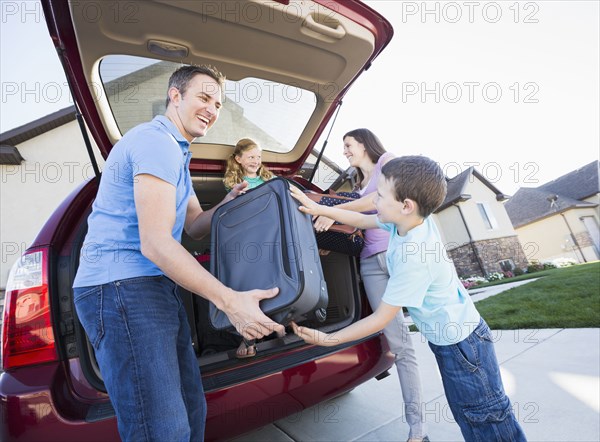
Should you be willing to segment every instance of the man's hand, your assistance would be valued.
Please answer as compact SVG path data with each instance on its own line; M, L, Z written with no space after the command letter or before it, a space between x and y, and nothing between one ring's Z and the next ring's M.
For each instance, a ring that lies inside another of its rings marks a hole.
M292 197L293 197L302 204L299 208L302 212L310 215L317 216L321 214L320 210L324 207L309 199L301 190L294 186L290 184L290 189Z
M334 346L340 343L336 341L335 335L327 334L311 328L298 326L293 320L291 323L294 333L304 340L306 342L310 344L318 345L323 346Z
M247 189L248 183L244 181L236 185L233 188L220 202L207 211L203 211L196 195L192 195L189 199L185 225L185 232L194 239L198 240L203 238L210 232L212 216L217 208L226 203L234 199L241 194L245 193ZM150 207L154 210L154 206Z
M279 288L275 288L267 290L254 290L243 292L232 291L227 298L227 303L223 310L227 315L231 323L242 336L247 339L259 339L276 331L280 337L285 334L285 329L283 325L277 323L270 319L259 309L259 300L275 297L279 292Z

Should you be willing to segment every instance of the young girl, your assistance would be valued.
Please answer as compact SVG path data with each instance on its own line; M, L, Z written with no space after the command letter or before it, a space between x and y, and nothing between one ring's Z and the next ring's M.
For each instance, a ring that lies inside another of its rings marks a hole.
M269 180L275 176L261 163L261 150L257 142L249 138L244 138L239 140L233 152L227 160L227 166L225 174L224 184L228 192L236 185L244 181L248 183L246 190L252 189ZM256 341L243 339L236 352L237 358L246 358L256 356Z
M228 191L232 189L235 185L244 181L248 182L248 190L256 187L274 177L274 174L267 169L261 162L261 150L258 144L253 140L249 138L243 138L237 143L234 151L227 160L227 168L225 173L224 184Z

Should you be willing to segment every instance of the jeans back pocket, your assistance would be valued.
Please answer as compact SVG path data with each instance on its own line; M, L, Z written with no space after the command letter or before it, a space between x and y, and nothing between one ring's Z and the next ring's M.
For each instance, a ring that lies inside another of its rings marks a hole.
M74 301L78 317L91 343L96 350L104 334L102 309L103 301L103 295L102 286L93 286L95 287L74 288Z

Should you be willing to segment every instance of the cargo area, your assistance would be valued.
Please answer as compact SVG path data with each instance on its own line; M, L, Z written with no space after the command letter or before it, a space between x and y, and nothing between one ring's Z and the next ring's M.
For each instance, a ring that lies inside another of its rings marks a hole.
M294 335L288 326L286 336L279 338L274 334L257 341L257 356L252 358L238 359L235 354L242 338L235 332L221 331L213 328L209 319L209 303L203 298L179 287L179 293L186 310L192 333L193 346L204 376L230 367L251 364L264 357L277 355L281 351L303 345L302 341ZM324 321L309 320L302 324L329 332L345 327L359 318L361 314L360 294L362 290L359 281L358 258L331 252L319 257L326 283L329 298ZM220 175L193 177L194 189L204 210L208 210L223 199L226 194ZM102 379L93 355L93 349L79 326L78 353L82 360L88 379L99 388L103 389ZM210 270L211 235L199 240L194 240L184 233L182 239L182 244L200 263L205 269ZM79 244L74 247L80 249L86 228L82 228ZM77 267L77 260L72 260L72 265ZM71 273L74 278L76 268Z
M306 325L326 330L332 330L346 326L358 317L357 301L359 296L357 260L353 257L332 252L326 255L319 256L325 279L329 296L326 319L322 322L307 321ZM208 314L208 302L203 298L181 289L180 294L184 300L192 328L194 347L199 358L201 366L205 367L215 363L219 365L228 360L236 360L235 351L241 340L239 334L216 330L211 326ZM226 193L220 176L194 177L194 188L204 210L208 210L224 198ZM209 236L197 241L184 234L182 245L209 271L210 265L211 236ZM257 342L257 356L276 353L280 349L291 343L298 345L298 340L289 336L281 340L274 335ZM238 250L240 262L246 259L251 259L259 248L253 246L251 250ZM265 220L265 229L269 228L269 220Z

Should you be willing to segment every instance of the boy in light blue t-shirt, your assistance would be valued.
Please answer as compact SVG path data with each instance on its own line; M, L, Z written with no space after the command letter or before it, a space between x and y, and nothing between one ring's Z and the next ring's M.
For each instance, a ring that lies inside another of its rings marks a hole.
M379 227L391 232L387 256L390 278L380 305L373 314L339 331L329 334L293 324L294 332L308 343L326 346L334 346L366 337L383 329L404 305L422 334L426 337L438 363L447 399L454 417L466 441L525 441L525 436L514 416L509 399L505 394L489 328L476 309L469 295L460 282L452 262L447 256L439 232L429 215L441 205L446 195L446 180L439 165L426 157L406 156L391 160L383 167L375 199L378 215L367 215L315 204L296 188L292 187L292 195L302 203L300 210L311 215L324 215L337 221L364 229Z

